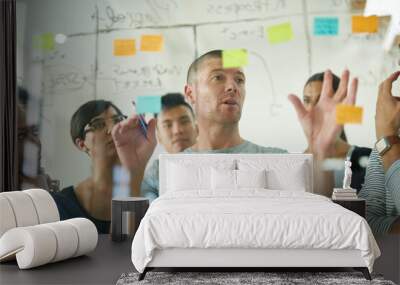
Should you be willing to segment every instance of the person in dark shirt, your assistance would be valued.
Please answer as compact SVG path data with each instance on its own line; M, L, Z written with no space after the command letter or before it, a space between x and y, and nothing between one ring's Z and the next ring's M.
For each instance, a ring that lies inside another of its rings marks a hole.
M371 148L362 147L351 145L347 142L347 137L343 129L340 135L341 136L336 139L334 153L331 158L337 158L345 160L346 158L350 159L352 164L351 168L353 174L351 184L350 186L358 191L362 188L366 171L366 164L361 163L367 160L372 150ZM303 102L306 109L309 110L315 106L319 100L322 89L324 73L316 73L309 78L304 86L303 97ZM335 180L335 187L341 188L343 179L344 168L334 172ZM332 83L332 87L335 92L339 88L340 78L334 74L332 74L333 78Z
M119 167L120 163L111 134L112 128L119 122L126 118L122 113L112 102L103 100L92 100L79 107L72 117L70 127L70 132L72 140L75 145L80 151L84 152L90 157L92 164L92 175L74 186L65 187L62 191L52 194L56 202L62 220L78 217L84 217L93 221L100 233L109 233L111 216L111 204L113 187L114 183L113 178L113 171L114 167Z
M95 225L99 233L109 233L110 227L110 220L103 220L97 219L92 216L82 207L80 202L76 194L75 195L75 190L74 186L70 186L63 189L59 192L50 193L55 201L59 211L60 216L60 220L64 220L79 217L84 217L90 219Z

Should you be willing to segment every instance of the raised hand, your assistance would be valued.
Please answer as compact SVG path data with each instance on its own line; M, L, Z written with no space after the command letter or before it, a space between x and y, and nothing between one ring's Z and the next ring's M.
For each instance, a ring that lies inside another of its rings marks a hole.
M327 70L324 75L322 90L318 103L308 111L298 97L292 94L289 95L289 99L293 105L296 111L309 145L308 148L318 159L323 159L330 156L334 153L334 144L337 138L340 134L344 126L336 124L336 106L339 104L355 105L358 82L357 77L351 81L350 88L348 88L350 74L348 70L345 70L342 74L340 83L336 92L334 92L332 85L332 74L330 70Z
M148 124L147 139L144 135L141 129L138 116L136 115L116 124L112 131L112 135L118 155L123 166L131 171L142 170L144 169L156 146L157 142L155 132L155 120L151 119Z
M380 84L376 107L375 122L377 141L384 137L400 135L400 98L392 96L392 88L393 82L397 80L400 75L400 71L397 71L389 76L387 79ZM400 159L400 144L394 143L390 149L381 156L384 168L385 172L390 168L392 164ZM400 231L400 220L396 223L397 227L397 230Z
M397 71L389 76L386 80L381 83L379 87L379 92L376 107L375 122L376 130L376 134L377 140L385 136L395 135L399 132L400 128L400 98L392 96L392 86L393 82L397 80L400 75L400 71Z

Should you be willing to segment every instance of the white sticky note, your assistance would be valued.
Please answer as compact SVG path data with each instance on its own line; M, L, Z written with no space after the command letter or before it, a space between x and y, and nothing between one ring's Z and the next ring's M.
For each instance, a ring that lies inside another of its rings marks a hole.
M392 15L391 18L390 24L388 28L387 34L386 34L383 46L386 51L390 50L398 34L399 36L400 34L400 13L396 15Z
M370 15L383 16L390 15L396 12L400 14L400 1L396 0L368 0L366 4L364 12L364 16L372 16Z
M390 50L393 45L396 36L400 34L400 0L368 0L364 12L364 16L369 16L373 15L380 16L391 16L391 21L389 27L388 27L386 36L384 41L383 46L386 51Z
M67 36L63 34L57 34L55 37L55 39L56 43L61 44L65 43L67 39Z

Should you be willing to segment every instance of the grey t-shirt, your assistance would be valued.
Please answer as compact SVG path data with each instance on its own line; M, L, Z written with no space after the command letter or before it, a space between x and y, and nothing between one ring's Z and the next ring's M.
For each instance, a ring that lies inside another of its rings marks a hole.
M283 153L287 153L287 151L283 149L271 147L267 147L261 146L245 140L242 144L229 148L204 151L195 151L190 148L186 149L183 153L248 153L252 154L263 153L276 153L278 154ZM159 196L159 160L157 159L153 161L153 162L147 170L146 170L143 181L141 185L141 192L142 196L148 198L152 201Z

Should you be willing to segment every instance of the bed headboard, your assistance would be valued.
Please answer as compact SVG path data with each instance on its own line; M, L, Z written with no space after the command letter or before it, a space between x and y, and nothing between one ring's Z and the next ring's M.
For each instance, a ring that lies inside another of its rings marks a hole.
M190 169L191 167L218 166L222 163L226 165L232 165L233 169L238 169L251 170L259 168L264 168L274 174L273 179L275 184L283 181L287 182L291 180L287 177L300 177L304 186L304 191L313 193L313 159L311 154L185 154L181 153L179 154L161 154L159 157L159 194L161 195L168 191L169 179L173 179L168 174L168 169L177 165L184 165L186 169Z

